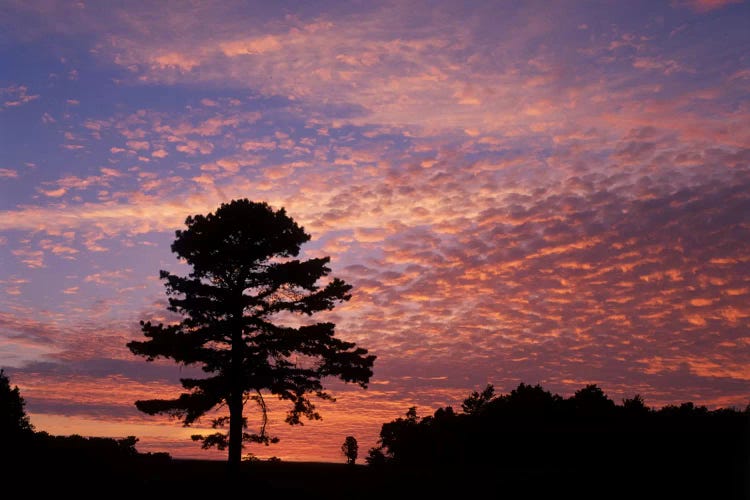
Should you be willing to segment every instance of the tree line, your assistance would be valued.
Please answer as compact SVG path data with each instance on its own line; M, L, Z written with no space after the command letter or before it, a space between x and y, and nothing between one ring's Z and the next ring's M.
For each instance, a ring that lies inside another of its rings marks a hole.
M566 399L540 386L522 383L508 394L495 395L493 385L471 393L456 412L451 406L438 408L432 415L419 417L414 406L404 416L382 425L377 447L370 449L366 461L372 466L461 465L493 464L510 467L619 468L623 470L654 468L713 469L726 468L728 473L737 468L747 467L750 439L750 409L722 408L713 410L687 402L678 405L670 404L659 409L647 407L640 394L616 404L595 384L585 386Z
M140 471L169 461L172 457L167 453L139 453L136 448L138 438L131 436L120 438L82 436L77 434L63 436L35 430L25 410L25 401L17 386L11 386L9 376L0 368L0 468L3 474L5 488L9 487L11 480L33 477L40 481L37 486L56 484L61 487L68 486L73 481L79 484L82 476L93 482L102 477L134 481Z

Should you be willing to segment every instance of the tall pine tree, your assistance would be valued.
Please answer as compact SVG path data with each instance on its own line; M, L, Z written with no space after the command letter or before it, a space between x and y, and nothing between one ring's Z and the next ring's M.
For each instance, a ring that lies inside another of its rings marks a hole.
M242 199L223 204L213 213L187 217L185 230L178 230L171 250L193 268L188 276L178 276L166 271L159 272L169 297L169 310L184 317L179 323L166 325L141 320L141 329L147 340L129 342L128 347L133 353L151 360L160 357L170 358L179 364L200 366L208 377L180 379L185 391L176 398L136 401L137 409L149 414L167 414L180 419L187 427L218 406L226 405L229 414L213 419L214 434L192 436L205 447L228 448L228 462L233 473L238 470L244 442L270 443L277 441L266 433L267 411L265 397L270 394L288 402L290 406L286 419L289 424L300 424L302 417L320 419L311 398L332 399L322 384L324 377L335 377L367 388L375 357L354 343L342 341L334 336L334 324L329 322L312 323L297 321L295 326L282 324L282 317L291 314L310 316L349 299L351 286L337 278L329 278L329 257L297 260L301 245L310 240L310 236L288 216L283 208L276 211L267 204ZM248 433L244 407L252 400L261 412L258 432ZM219 430L229 423L229 434Z

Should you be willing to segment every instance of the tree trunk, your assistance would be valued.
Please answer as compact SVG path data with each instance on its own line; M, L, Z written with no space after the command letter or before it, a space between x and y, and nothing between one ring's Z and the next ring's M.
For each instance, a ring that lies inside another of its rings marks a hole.
M232 335L230 381L231 386L228 404L230 416L228 463L230 477L234 481L239 478L240 466L242 455L243 413L243 395L242 372L243 347L242 330L242 311L235 317L236 323Z
M242 435L243 431L242 420L242 391L237 389L237 384L234 384L230 398L229 407L230 419L229 440L228 461L229 473L233 480L238 478L240 467L242 451Z

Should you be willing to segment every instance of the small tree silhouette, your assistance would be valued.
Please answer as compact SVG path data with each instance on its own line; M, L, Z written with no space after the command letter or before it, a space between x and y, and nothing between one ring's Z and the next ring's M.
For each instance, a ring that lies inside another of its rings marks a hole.
M347 436L344 442L341 447L341 451L345 456L347 460L347 464L354 465L356 461L358 454L358 444L356 438L352 436Z

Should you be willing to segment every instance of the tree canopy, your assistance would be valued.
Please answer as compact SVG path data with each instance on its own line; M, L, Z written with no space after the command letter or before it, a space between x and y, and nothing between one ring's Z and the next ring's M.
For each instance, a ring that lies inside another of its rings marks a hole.
M4 442L13 441L28 435L33 431L33 427L30 423L29 418L25 411L25 401L21 395L18 386L11 388L10 381L4 370L0 369L0 436Z
M242 199L223 204L214 213L186 217L186 230L178 230L170 249L193 269L187 276L179 276L163 270L159 273L168 294L168 310L183 316L181 321L168 325L141 320L141 329L147 340L127 343L130 351L149 360L164 356L184 365L197 365L208 375L204 378L182 378L181 383L185 391L176 398L136 401L138 409L149 414L167 414L180 419L187 427L215 408L226 406L229 414L211 419L216 434L193 436L205 447L228 448L229 463L238 466L243 442L269 443L277 441L266 432L267 408L265 397L270 394L290 403L286 421L290 424L302 424L302 418L320 419L311 398L333 399L321 383L325 377L334 377L367 388L375 357L354 343L334 337L334 324L330 322L310 322L303 319L350 299L351 286L340 279L330 277L329 257L296 260L302 246L311 236L281 209L275 210L267 204ZM257 405L261 417L256 432L249 432L243 406L251 401ZM229 423L229 434L218 430Z
M744 411L730 408L712 410L686 402L679 405L667 405L658 410L646 406L641 395L623 399L621 405L616 404L595 384L587 385L566 399L539 386L521 383L508 394L495 395L493 386L488 384L484 390L472 392L461 404L462 412L456 412L449 406L435 410L433 414L420 418L415 407L410 407L403 417L382 424L378 447L370 449L366 462L372 465L474 466L490 464L506 466L555 467L560 464L579 467L630 466L634 456L639 457L640 463L655 467L668 460L678 468L701 457L712 457L712 467L721 465L731 467L748 463L748 448L750 407ZM645 457L643 450L659 450Z

